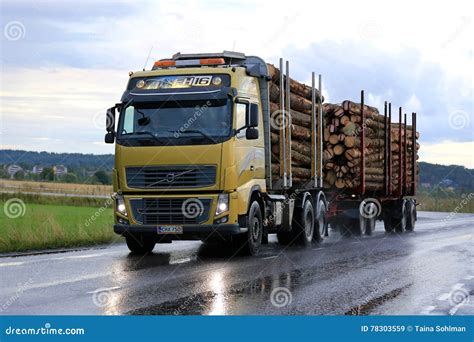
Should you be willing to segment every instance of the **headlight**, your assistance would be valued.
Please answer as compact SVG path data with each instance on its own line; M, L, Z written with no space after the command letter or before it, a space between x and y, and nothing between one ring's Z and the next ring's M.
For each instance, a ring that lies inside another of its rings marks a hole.
M118 212L126 216L127 216L127 212L124 199L122 196L117 196L116 199L116 204L117 212Z
M227 194L219 194L218 198L216 211L215 215L218 215L228 211L229 207L229 194L225 193Z

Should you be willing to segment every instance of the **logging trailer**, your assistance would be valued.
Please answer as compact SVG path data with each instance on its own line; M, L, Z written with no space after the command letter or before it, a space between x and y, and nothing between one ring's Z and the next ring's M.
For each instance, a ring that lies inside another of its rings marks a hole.
M321 78L312 73L310 124L311 128L311 165L310 179L302 180L292 174L291 85L288 61L279 60L279 106L277 115L270 110L270 82L269 67L261 58L224 50L224 53L176 54L170 58L157 61L151 70L132 72L120 102L107 110L105 143L115 143L115 165L113 171L115 233L123 235L130 250L136 253L150 252L157 243L169 243L174 240L197 240L226 243L237 251L252 255L258 254L260 245L268 242L268 234L276 233L280 244L308 244L320 242L328 235L328 225L344 234L372 234L376 220L383 220L387 231L414 230L416 217L415 194L417 182L398 182L398 188L391 186L392 150L385 148L383 190L365 190L364 152L361 159L359 188L350 190L325 188L323 181L323 132L324 120L322 108ZM416 165L415 153L407 151L407 134L404 134L404 147L399 149L399 180L407 174L407 163L402 164L401 159L413 158L412 167ZM385 104L385 147L391 143L391 104ZM278 123L279 154L272 153L271 145L276 115ZM399 109L399 142L402 138L402 108ZM365 131L361 129L360 138L363 152ZM412 126L416 133L416 115L412 113ZM272 173L272 165L278 165L277 174Z

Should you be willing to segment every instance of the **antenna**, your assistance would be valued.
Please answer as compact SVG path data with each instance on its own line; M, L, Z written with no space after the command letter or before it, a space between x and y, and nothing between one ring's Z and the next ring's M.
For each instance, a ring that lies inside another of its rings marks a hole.
M152 51L153 50L153 46L151 46L149 51L148 54L145 64L143 68L143 71L145 71L147 65Z

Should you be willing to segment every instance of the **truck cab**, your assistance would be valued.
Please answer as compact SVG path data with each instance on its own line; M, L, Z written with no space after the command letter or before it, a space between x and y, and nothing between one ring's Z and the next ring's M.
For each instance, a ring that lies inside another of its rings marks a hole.
M140 253L152 251L156 243L168 243L174 240L193 240L230 242L236 249L255 255L262 241L266 240L267 232L264 228L266 209L263 196L267 192L266 178L264 116L268 114L267 66L263 60L234 52L215 54L175 54L172 58L156 61L151 71L132 72L120 102L107 111L107 126L106 143L115 143L115 166L113 170L115 233L125 236L128 247L133 252Z

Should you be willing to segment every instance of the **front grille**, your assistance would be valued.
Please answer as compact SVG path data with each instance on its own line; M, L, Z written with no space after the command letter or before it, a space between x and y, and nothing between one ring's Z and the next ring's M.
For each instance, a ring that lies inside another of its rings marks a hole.
M216 166L212 165L179 165L175 166L156 166L134 167L126 167L126 177L128 186L132 188L148 188L152 189L163 188L178 188L201 187L211 186L215 184L216 174Z
M206 198L145 198L143 199L131 199L130 203L135 220L144 224L198 224L208 220L212 199Z

